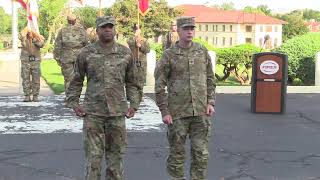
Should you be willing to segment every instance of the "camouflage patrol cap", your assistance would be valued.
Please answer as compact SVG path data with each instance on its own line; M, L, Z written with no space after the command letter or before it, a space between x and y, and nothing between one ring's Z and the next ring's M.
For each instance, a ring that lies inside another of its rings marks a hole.
M68 14L67 16L67 20L73 21L76 20L76 16L73 14Z
M180 27L185 27L190 26L195 27L195 21L194 17L190 17L184 16L186 17L179 17L177 20L177 25L178 29Z
M100 16L102 17L97 17L96 22L96 26L99 27L103 26L107 24L111 24L113 25L117 24L115 22L115 18L111 16Z

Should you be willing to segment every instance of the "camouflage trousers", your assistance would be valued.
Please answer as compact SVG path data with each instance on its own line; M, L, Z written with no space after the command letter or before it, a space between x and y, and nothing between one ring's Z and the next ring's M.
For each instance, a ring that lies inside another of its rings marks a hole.
M101 162L105 154L106 166L107 164L105 180L123 180L123 175L124 171L123 166L123 158L125 150L127 143L127 138L125 120L124 116L112 117L104 117L92 115L86 115L84 119L83 129L84 137L84 147L86 159L85 172L85 180L100 180L101 176Z
M40 61L34 61L30 62L29 60L22 60L21 63L21 72L22 84L25 97L26 96L28 96L32 95L37 96L39 95L40 87L40 78L41 74L40 67Z
M65 94L69 86L71 80L72 80L74 73L74 62L69 62L71 63L61 63L61 71L64 77L64 80Z
M178 119L173 120L173 124L168 126L167 138L170 146L170 150L169 155L167 159L167 170L172 180L185 180L184 170L185 156L185 143L188 134L190 139L191 151L191 157L190 176L191 180L205 180L207 175L207 167L209 155L208 146L208 142L210 137L211 131L211 117L205 116L200 116L196 117L189 117Z
M144 67L140 67L139 66L137 75L139 83L141 86L142 87L145 85L146 81L146 74L147 76L146 72L146 68Z
M142 90L146 82L146 68L144 67L139 67L138 69L137 76L139 84L142 88ZM140 98L141 96L140 102L142 101L143 95L143 89L140 93Z

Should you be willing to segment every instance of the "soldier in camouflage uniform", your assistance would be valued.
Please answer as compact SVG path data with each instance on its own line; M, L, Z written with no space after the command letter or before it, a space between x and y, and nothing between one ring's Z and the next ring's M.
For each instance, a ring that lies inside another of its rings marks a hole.
M146 80L147 66L147 59L146 54L150 52L150 48L149 44L146 39L144 39L141 35L141 30L139 26L135 24L133 28L134 32L134 37L130 37L127 42L128 45L131 50L132 53L134 58L137 63L138 71L138 80L142 87L144 86Z
M173 46L179 39L179 37L177 31L177 26L175 22L172 22L171 25L171 31L170 31L163 37L162 44L163 50L164 52L166 48L167 49Z
M171 178L175 180L180 180L185 179L184 171L185 153L184 147L187 135L189 135L191 148L191 161L190 176L192 180L202 180L206 179L209 153L208 148L208 143L210 135L211 123L212 116L215 112L214 108L215 102L215 87L214 76L210 57L206 48L199 44L192 41L195 31L195 22L193 17L181 17L177 19L178 32L180 40L173 46L165 51L160 60L157 64L155 72L155 84L156 102L161 112L163 118L163 122L168 125L168 140L170 147L170 151L167 160L167 170ZM166 94L166 86L168 94Z
M123 180L123 157L127 143L127 139L125 121L125 116L129 118L133 117L139 105L141 91L141 87L136 77L136 66L131 54L130 49L114 41L115 32L115 18L110 16L97 17L96 23L99 40L83 48L77 58L75 65L75 75L71 81L67 94L67 100L70 105L78 116L84 116L84 122L83 128L84 138L84 147L86 159L86 169L85 180L100 180L101 172L101 161L105 154L107 167L106 172L106 180ZM83 108L79 106L79 99L85 75L87 78L87 87L85 95ZM127 99L131 103L128 109Z
M76 16L72 14L67 15L68 26L63 28L59 31L55 41L54 50L53 52L54 58L57 62L61 68L61 71L64 77L64 82L65 92L67 91L70 81L74 73L74 63L78 54L79 54L81 48L82 48L88 44L89 40L86 33L85 29L77 25L76 24Z
M43 36L40 35L30 31L27 27L19 34L19 38L21 42L21 53L20 57L21 61L21 71L22 83L24 94L25 97L23 101L26 102L35 101L35 102L39 101L38 97L40 89L40 75L41 77L40 65L41 57L40 50L44 45L44 40ZM32 99L31 99L30 95L33 95Z

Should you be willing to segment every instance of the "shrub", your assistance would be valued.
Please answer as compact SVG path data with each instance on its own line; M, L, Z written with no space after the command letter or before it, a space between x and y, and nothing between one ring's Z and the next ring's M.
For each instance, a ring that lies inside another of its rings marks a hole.
M320 51L320 33L309 33L304 35L293 38L287 41L280 47L273 51L278 52L288 55L288 70L289 82L293 82L294 78L299 78L304 84L309 85L314 83L315 63L315 57L316 53Z
M297 78L296 78L292 80L292 85L297 86L303 85L303 83L301 79Z
M150 43L150 49L155 51L156 53L156 60L159 60L161 57L163 52L162 48L162 44L158 43Z
M217 79L223 81L227 79L231 74L233 74L241 84L249 84L251 79L250 74L250 70L252 67L252 55L260 51L260 48L257 47L251 44L245 44L241 45L237 46L217 49L215 49L217 56L217 64L220 64L224 66L224 71L223 69L224 76L220 77L216 74Z
M45 45L43 48L41 48L40 52L41 50L41 54L52 53L54 48L54 45L52 44L48 44L50 43L46 44Z

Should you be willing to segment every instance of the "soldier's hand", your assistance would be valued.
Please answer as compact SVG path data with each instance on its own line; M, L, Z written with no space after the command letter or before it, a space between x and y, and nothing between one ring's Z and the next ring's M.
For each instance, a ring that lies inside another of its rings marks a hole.
M210 104L207 105L207 110L206 114L209 116L213 116L215 112L215 111L214 107Z
M173 123L172 118L172 116L170 115L166 115L162 118L163 122L164 123L168 125L172 124Z
M125 118L130 118L134 116L135 112L135 109L131 107L130 107L127 112L125 116L127 117Z
M79 106L75 107L73 109L77 116L82 117L86 115L85 111Z

